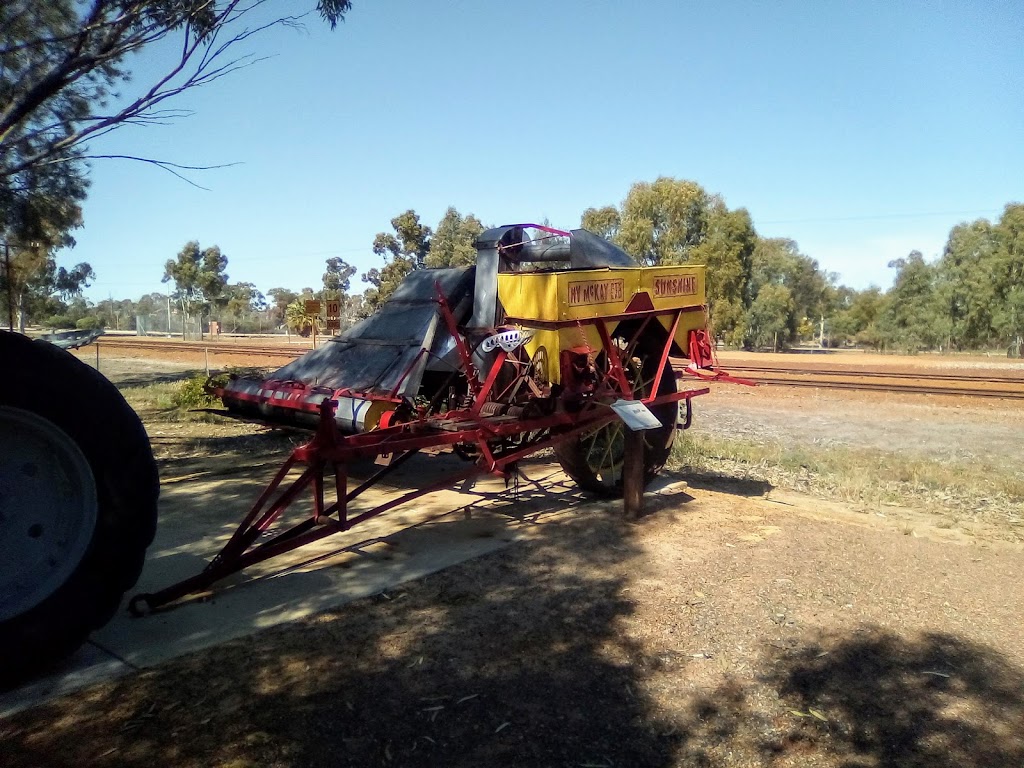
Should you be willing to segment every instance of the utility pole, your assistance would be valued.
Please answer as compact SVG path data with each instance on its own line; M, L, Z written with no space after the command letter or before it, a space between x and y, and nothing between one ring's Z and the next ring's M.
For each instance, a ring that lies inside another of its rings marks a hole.
M170 301L170 297L168 294L167 299L167 334L169 338L171 334L171 314Z

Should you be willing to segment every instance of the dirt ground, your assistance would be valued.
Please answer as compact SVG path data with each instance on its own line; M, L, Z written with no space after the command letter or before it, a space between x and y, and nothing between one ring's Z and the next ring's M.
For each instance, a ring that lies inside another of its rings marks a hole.
M749 388L729 385L716 385L712 394L695 400L694 431L713 433L722 437L766 443L829 447L865 448L949 462L978 460L1017 470L1024 468L1024 407L1011 401L930 395L895 395L883 393L776 387Z
M532 539L343 608L185 657L121 680L105 683L0 722L4 766L91 765L132 766L534 765L549 766L1024 766L1024 592L1017 587L1024 565L1024 547L951 529L926 509L885 516L739 479L693 484L680 503L653 509L638 525L621 523L618 504L597 502ZM947 398L717 389L699 401L697 428L759 441L863 447L957 462L980 456L1012 469L1024 459L1023 416L1012 405ZM282 438L246 424L160 423L153 437L165 471L181 472L190 451L243 455L280 448ZM115 378L175 375L173 365L138 372L127 362Z

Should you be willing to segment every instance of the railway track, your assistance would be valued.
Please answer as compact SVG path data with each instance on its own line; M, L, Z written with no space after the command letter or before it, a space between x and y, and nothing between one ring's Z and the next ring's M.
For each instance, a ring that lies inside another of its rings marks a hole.
M834 377L853 376L864 378L909 379L927 381L976 382L999 383L1024 386L1024 373L1017 376L994 376L990 375L934 373L926 372L914 373L842 368L836 369L809 369L731 364L727 363L723 366L732 372L762 376L769 376L779 374L787 374L792 375L805 373L809 375Z
M987 388L963 386L937 386L925 384L875 381L850 381L858 374L846 374L846 379L809 376L804 378L792 377L757 377L758 384L771 385L878 392L961 396L979 398L1024 399L1024 382L1016 388Z
M951 395L980 398L1024 399L1024 376L985 375L966 373L906 372L879 370L787 368L776 366L736 365L726 364L726 368L735 375L752 377L762 384L770 385L918 394Z
M281 347L283 346L237 344L232 342L180 341L134 337L103 336L97 343L101 348L128 349L143 349L149 351L158 351L200 353L207 351L211 353L247 355L286 359L294 359L309 351L312 346Z
M914 394L949 395L977 398L994 398L1024 400L1024 375L1014 376L920 372L911 373L869 369L861 370L837 368L793 368L726 363L724 367L735 375L754 379L761 385ZM220 355L245 355L280 360L291 360L307 352L312 347L302 346L287 347L214 341L181 341L132 337L103 336L99 343L102 349L161 351L182 353ZM683 368L683 361L673 360L677 368Z

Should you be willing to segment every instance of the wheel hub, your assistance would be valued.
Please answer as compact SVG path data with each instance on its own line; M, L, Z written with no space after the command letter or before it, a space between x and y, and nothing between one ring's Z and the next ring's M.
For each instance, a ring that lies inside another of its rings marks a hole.
M32 412L8 406L0 406L0 621L8 620L35 607L64 584L85 556L96 527L98 508L95 480L89 464L79 447L65 432L48 420Z

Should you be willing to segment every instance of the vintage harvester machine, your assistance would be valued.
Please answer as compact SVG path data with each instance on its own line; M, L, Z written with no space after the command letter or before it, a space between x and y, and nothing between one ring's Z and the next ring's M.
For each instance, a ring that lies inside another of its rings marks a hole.
M411 272L379 312L263 379L232 378L214 389L230 411L272 422L306 425L315 430L312 439L289 456L221 551L199 575L156 593L134 596L131 609L154 608L208 587L231 573L336 533L430 493L483 474L513 477L520 459L551 448L564 470L584 490L605 495L622 495L627 429L642 429L643 477L650 481L667 460L677 432L691 425L691 400L709 389L680 387L669 357L689 359L684 371L699 379L732 378L715 368L709 332L703 265L642 267L619 248L585 230L562 231L536 225L512 225L488 230L478 238L476 266ZM355 499L418 452L450 449L467 461L461 469L375 506L353 509ZM278 533L287 508L310 492L313 512ZM369 478L350 488L349 465L368 458L380 465Z

